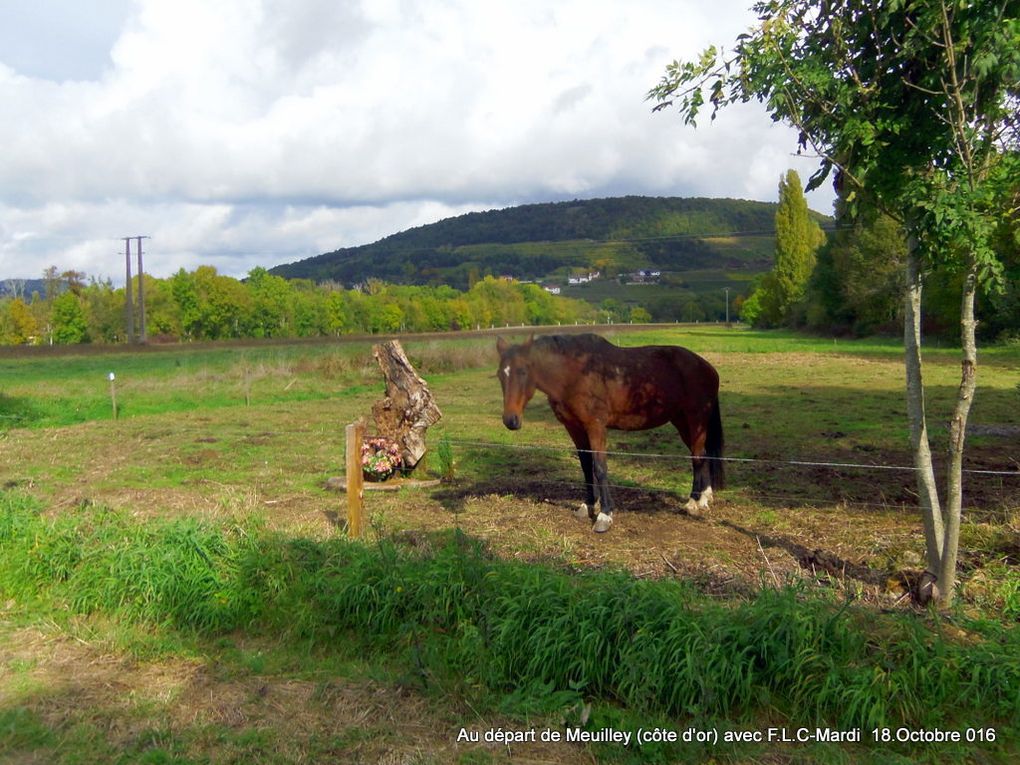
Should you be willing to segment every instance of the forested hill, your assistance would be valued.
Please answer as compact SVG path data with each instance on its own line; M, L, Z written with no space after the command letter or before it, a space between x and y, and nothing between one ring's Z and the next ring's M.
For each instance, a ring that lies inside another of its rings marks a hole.
M339 250L271 269L272 273L287 277L355 283L371 278L406 284L447 284L461 288L483 275L509 275L519 279L540 279L586 269L597 269L609 274L647 268L676 271L725 267L764 271L769 265L776 204L732 199L627 197L534 204L462 215L394 234L371 244Z

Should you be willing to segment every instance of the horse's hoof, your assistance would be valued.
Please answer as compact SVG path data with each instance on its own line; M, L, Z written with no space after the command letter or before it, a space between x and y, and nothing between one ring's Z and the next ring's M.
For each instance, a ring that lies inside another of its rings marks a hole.
M588 520L593 519L594 512L594 508L582 502L579 507L573 511L573 515L579 520Z
M688 514L692 513L696 513L699 509L699 505L697 501L692 498L689 498L683 509Z
M701 496L697 502L697 509L701 511L708 511L710 503L713 497L713 492L711 486L703 491Z
M597 533L603 533L608 531L613 521L611 515L600 512L598 515L593 527L593 531Z

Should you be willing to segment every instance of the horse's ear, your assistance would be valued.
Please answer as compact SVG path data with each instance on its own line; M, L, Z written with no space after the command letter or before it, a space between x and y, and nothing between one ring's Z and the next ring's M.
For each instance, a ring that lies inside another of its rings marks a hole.
M506 352L510 345L501 336L497 338L496 348L498 353L502 356Z

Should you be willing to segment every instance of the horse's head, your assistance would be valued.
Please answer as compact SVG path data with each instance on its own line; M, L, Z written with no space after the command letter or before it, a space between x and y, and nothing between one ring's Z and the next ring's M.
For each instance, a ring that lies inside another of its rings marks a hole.
M501 338L497 338L497 350L501 356L497 376L502 386L503 396L503 423L508 429L517 430L522 426L523 410L536 391L536 383L533 377L530 362L530 354L533 337L521 345L510 345Z

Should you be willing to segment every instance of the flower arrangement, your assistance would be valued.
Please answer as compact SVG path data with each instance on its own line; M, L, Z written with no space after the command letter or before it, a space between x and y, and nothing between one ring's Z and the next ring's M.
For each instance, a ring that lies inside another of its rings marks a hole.
M363 473L366 480L373 481L384 481L393 476L404 464L397 443L391 439L383 436L368 437L363 441L361 458Z

